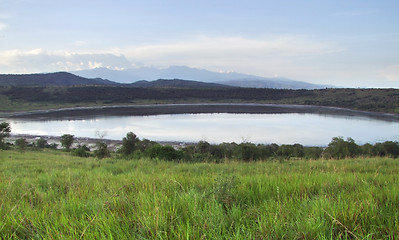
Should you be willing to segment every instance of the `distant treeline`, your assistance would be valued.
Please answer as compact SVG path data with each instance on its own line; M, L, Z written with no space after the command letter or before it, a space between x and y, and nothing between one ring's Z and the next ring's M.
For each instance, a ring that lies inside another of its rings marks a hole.
M175 147L168 145L164 145L145 139L141 140L133 133L129 132L122 140L121 147L115 151L123 158L130 159L139 159L144 157L163 161L186 162L212 162L219 163L229 160L235 160L248 162L255 161L264 161L277 160L282 161L292 159L337 159L363 157L386 157L399 158L399 142L386 141L382 143L357 145L353 139L349 138L346 140L340 137L333 138L327 147L309 147L298 144L284 144L280 145L276 144L256 144L245 142L239 144L234 143L211 144L205 141L201 141L196 144L191 144L184 147ZM66 151L70 151L73 155L81 157L95 157L100 158L111 157L111 152L107 149L107 144L103 141L99 140L96 145L96 148L92 153L90 148L83 144L79 144L76 148L71 148L74 140L73 135L66 134L61 137L61 145ZM42 138L38 139L35 143L28 144L25 139L21 138L16 140L14 144L17 149L25 150L28 146L34 149L47 148L57 149L57 143L47 144L46 140ZM3 143L0 146L3 149L11 148Z
M329 106L348 108L358 110L399 113L399 89L330 89L308 90L268 89L244 88L219 88L215 89L199 88L134 88L103 86L77 86L75 87L0 87L0 95L13 102L21 102L49 104L95 104L125 104L148 101L161 103L165 102L172 103L218 102L240 102L263 103L300 104L306 105Z
M382 143L358 145L350 137L346 140L340 137L335 137L326 148L318 147L306 147L300 144L295 144L291 145L287 144L280 145L274 144L256 144L245 142L239 144L233 143L211 144L205 141L201 141L195 144L180 149L176 149L171 146L165 146L146 140L142 140L136 139L134 145L132 141L128 141L124 137L122 147L119 151L124 156L128 158L134 158L138 156L145 156L161 160L183 162L222 162L226 160L254 161L271 160L302 159L318 159L322 158L329 159L337 159L361 157L391 157L395 158L399 157L399 142L386 141ZM130 151L125 150L130 147Z

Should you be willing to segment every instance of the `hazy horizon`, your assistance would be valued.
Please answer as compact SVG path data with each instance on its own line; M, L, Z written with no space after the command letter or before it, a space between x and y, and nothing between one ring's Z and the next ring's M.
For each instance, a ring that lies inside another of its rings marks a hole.
M370 0L360 1L296 1L292 0L276 1L181 1L177 0L161 1L129 1L125 0L109 1L100 1L0 0L0 73L35 73L40 72L75 71L100 67L119 70L144 66L148 67L165 68L172 66L185 66L217 72L234 72L265 77L280 77L317 84L331 85L347 87L385 87L399 88L399 2L394 0L374 1Z

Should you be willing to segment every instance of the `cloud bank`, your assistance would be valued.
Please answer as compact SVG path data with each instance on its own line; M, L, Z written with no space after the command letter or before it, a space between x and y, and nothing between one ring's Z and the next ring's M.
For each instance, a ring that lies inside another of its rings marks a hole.
M232 71L252 74L265 77L281 76L293 79L323 84L331 84L341 86L352 78L364 78L364 87L373 83L379 84L378 80L392 83L397 82L398 76L396 65L391 63L385 66L371 68L360 64L355 67L350 63L360 60L347 58L345 48L336 43L321 39L317 39L302 35L275 35L258 38L238 37L220 37L198 36L170 42L151 44L129 45L122 47L97 50L67 51L60 50L54 51L48 51L43 48L39 48L25 51L21 50L9 50L0 52L0 71L4 73L20 73L70 71L98 68L107 68L117 70L132 68L142 65L146 66L167 67L174 65L183 65L195 68L201 68L213 71L226 72ZM76 45L87 47L91 45L84 41L76 41Z
M50 52L40 49L34 49L27 51L15 50L0 52L0 68L2 72L11 73L21 73L44 72L67 71L74 71L78 70L98 68L102 67L111 69L120 70L132 67L131 63L122 55L117 55L110 53L92 52L94 53L58 51Z
M288 64L289 59L301 57L314 57L321 56L339 51L337 47L329 43L313 41L301 36L275 36L256 39L237 37L213 37L199 36L195 38L168 43L129 46L98 51L94 50L78 52L58 51L47 51L41 48L26 51L18 50L11 50L0 52L0 67L2 71L15 72L50 71L65 70L69 71L102 67L114 69L122 69L132 67L132 63L141 62L150 65L164 67L172 65L186 65L199 68L218 68L225 71L244 71L249 68L256 68L260 66L264 69L270 68L272 61L275 65L284 63ZM80 41L75 44L86 45L85 41Z

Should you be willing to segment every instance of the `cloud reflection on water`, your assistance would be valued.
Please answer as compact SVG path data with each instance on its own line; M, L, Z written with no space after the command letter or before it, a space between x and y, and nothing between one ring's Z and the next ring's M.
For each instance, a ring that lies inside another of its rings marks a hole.
M120 140L130 131L135 133L138 137L158 141L174 141L197 142L203 139L212 143L231 142L241 143L243 140L255 143L267 143L290 144L298 143L306 145L326 146L335 136L351 137L359 144L390 140L399 141L399 122L391 122L372 119L364 117L337 116L310 114L232 114L220 113L218 114L187 114L144 116L118 116L98 117L94 119L37 121L21 120L15 121L11 120L12 133L17 134L46 135L53 135L57 136L68 133L80 137L96 137L96 131L103 131L107 133L105 138Z

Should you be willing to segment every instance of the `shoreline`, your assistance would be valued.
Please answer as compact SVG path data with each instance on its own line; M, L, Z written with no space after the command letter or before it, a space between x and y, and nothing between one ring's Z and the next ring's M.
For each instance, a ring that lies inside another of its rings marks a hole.
M330 115L359 116L390 121L399 121L399 114L372 112L335 107L308 105L280 104L262 104L240 103L213 103L207 104L202 103L198 104L161 104L139 105L97 106L99 107L80 107L56 109L27 111L8 113L3 113L0 117L14 119L35 119L39 120L54 119L79 119L100 116L143 116L173 114L191 114L214 113L249 114L275 114L294 113L325 114Z

